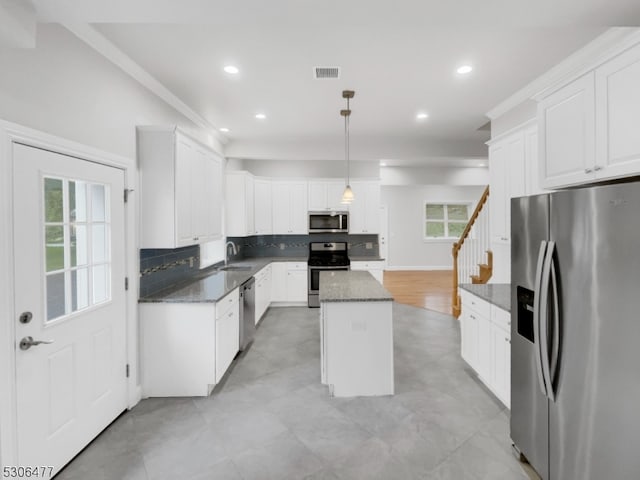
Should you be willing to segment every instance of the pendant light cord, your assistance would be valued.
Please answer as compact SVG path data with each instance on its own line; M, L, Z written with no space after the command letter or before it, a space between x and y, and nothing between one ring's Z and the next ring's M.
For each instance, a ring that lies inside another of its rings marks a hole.
M347 186L350 185L350 163L349 152L350 148L349 141L349 119L350 115L349 102L349 98L347 98L347 112L349 112L345 117L345 157L347 161Z

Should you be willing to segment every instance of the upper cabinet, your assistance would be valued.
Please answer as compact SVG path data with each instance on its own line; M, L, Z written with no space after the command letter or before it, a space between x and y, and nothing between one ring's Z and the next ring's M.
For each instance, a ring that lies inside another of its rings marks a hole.
M254 183L254 201L255 231L257 235L265 235L273 233L273 228L272 195L272 182L268 179L255 178Z
M594 74L592 72L581 77L540 101L538 105L538 115L540 152L540 163L544 188L551 188L578 183L595 178L595 136Z
M346 209L345 205L341 204L342 195L345 187L344 181L329 180L325 181L310 181L308 188L308 207L309 211L317 211L332 210L337 211Z
M174 248L203 243L220 238L222 234L222 188L223 160L208 148L172 127L137 127L137 138L141 189L140 204L141 238L141 248Z
M380 185L379 181L352 181L351 185L354 195L354 199L352 203L349 207L350 216L349 217L349 233L354 234L375 234L379 233L380 227Z
M253 235L257 232L255 231L254 196L254 177L246 171L234 171L232 172L227 172L226 179L226 236L241 237Z
M273 234L304 234L308 233L307 223L308 207L308 186L306 181L272 181L272 188L273 228Z
M598 179L604 179L632 175L640 173L640 43L604 64L595 71L596 127L596 168L601 167L597 173Z
M569 186L640 174L640 137L637 132L640 119L640 44L636 44L596 67L588 73L542 98L538 104L539 136L542 187L549 188Z

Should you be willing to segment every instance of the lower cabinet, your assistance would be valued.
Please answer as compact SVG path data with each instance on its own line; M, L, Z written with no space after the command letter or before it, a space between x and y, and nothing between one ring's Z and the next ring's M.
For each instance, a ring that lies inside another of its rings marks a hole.
M360 270L369 271L372 275L379 283L383 284L384 261L351 261L351 270L355 271Z
M272 266L272 277L271 302L298 303L307 303L308 293L308 271L306 262L275 262L271 264Z
M461 356L475 371L488 388L510 409L510 356L511 352L510 333L510 313L486 302L478 297L462 290L461 295L462 300L461 327Z
M238 351L239 339L239 290L235 289L217 303L143 303L139 304L140 326L142 397L194 396L208 396L224 374Z
M272 295L272 263L260 270L255 276L255 320L256 324L259 322L271 303Z

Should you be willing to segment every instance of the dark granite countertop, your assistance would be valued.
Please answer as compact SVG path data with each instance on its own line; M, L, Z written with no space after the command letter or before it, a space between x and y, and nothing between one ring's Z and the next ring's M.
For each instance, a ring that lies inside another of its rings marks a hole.
M320 302L362 302L385 301L394 301L392 296L368 271L329 271L320 273L320 285L319 298Z
M459 287L477 296L502 309L511 312L511 284L460 284Z
M361 262L372 261L370 262L377 261L382 261L385 259L378 256L352 256L350 255L349 257L351 261L356 261Z
M172 287L139 299L139 303L188 303L217 302L225 296L248 280L263 268L273 262L307 262L307 257L258 257L232 262L230 266L244 266L249 268L245 270L226 271L213 268L208 268L204 270L195 278Z

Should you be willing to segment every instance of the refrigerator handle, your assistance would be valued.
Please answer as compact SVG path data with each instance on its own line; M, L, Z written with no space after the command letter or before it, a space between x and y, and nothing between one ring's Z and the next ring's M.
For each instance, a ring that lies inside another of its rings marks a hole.
M542 274L545 256L546 256L547 245L547 241L541 241L536 269L536 276L534 288L533 317L534 340L535 346L534 350L535 354L536 366L540 388L543 394L547 397L547 391L543 375L542 364L540 325L540 310Z
M547 397L554 402L555 399L551 380L550 365L549 342L549 320L548 316L549 306L549 288L552 275L552 264L555 247L555 242L550 241L547 246L542 275L542 281L540 289L540 313L539 317L540 327L540 346L542 365L542 373L547 392Z
M553 337L552 349L550 361L550 372L548 388L551 394L551 400L555 400L556 393L553 384L557 372L557 368L560 350L560 319L558 286L556 272L556 265L552 254L551 257L551 281L553 300L553 329L552 333Z

